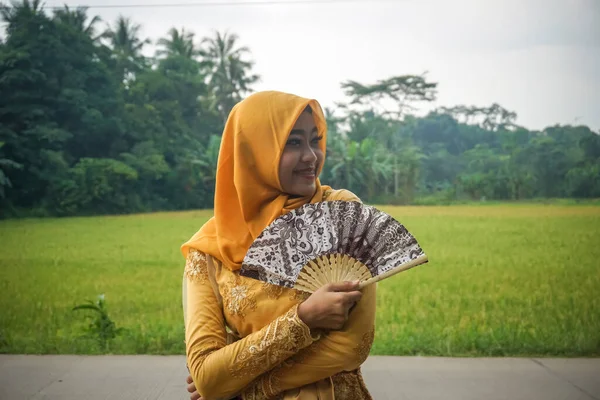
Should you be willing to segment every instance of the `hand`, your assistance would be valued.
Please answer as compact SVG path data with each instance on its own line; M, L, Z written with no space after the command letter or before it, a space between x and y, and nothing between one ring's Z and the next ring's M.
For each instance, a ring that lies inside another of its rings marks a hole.
M313 329L318 328L336 330L342 329L348 318L349 311L362 296L362 292L358 291L359 280L352 282L343 282L327 284L316 291L305 301L298 308L298 316L309 328Z
M203 399L197 391L191 375L189 375L186 380L187 385L188 383L187 390L190 394L191 392L190 399L193 400L201 400Z

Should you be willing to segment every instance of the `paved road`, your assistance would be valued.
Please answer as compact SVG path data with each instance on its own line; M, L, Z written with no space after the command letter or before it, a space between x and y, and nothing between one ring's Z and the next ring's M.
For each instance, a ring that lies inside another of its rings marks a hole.
M372 355L363 366L363 373L368 387L376 400L477 400L481 399L490 400L600 400L600 359L477 358L381 357ZM187 373L183 356L48 356L0 355L0 400L80 400L137 399L184 400L188 398L184 382Z

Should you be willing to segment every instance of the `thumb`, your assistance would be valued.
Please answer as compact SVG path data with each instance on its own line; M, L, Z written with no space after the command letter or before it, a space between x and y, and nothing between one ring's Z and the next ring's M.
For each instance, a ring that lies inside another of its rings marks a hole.
M344 292L353 291L358 289L359 281L357 280L355 281L346 281L333 283L329 284L329 286L328 291L337 292Z

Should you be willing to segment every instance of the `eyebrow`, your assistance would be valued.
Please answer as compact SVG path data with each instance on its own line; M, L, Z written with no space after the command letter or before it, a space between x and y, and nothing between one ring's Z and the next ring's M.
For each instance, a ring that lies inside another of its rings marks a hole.
M291 130L290 135L304 135L306 131L303 129L292 129L292 132ZM311 132L311 134L317 132L319 132L318 131L317 127L314 127Z

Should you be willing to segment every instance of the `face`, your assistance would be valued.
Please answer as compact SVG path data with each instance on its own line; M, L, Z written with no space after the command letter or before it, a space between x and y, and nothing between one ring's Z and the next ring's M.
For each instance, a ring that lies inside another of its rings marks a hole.
M312 114L305 110L299 117L290 134L285 145L280 161L279 168L279 177L283 192L296 196L304 197L313 195L316 189L317 170L320 170L323 163L324 157L323 153L320 148L320 141L324 139L319 134Z

